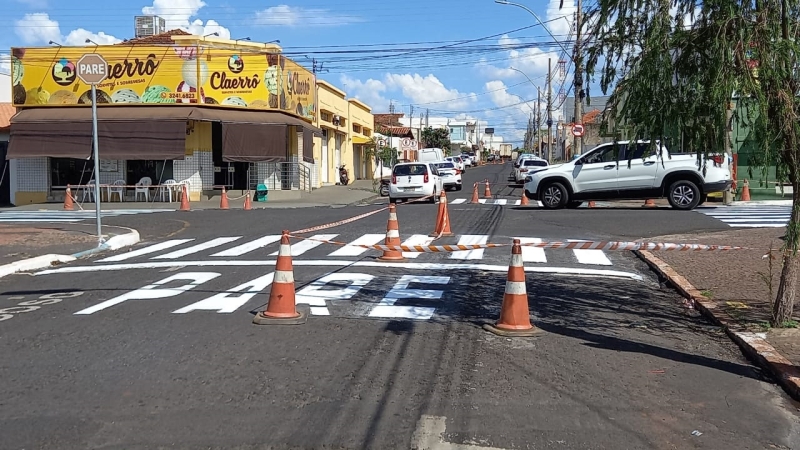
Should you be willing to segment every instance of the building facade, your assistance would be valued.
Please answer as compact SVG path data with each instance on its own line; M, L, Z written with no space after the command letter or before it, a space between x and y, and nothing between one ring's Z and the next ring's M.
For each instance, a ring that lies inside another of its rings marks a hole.
M315 127L317 104L314 74L280 54L280 47L270 44L209 38L174 30L165 34L129 40L117 45L86 47L12 48L12 103L19 111L11 118L8 157L11 162L11 202L16 205L63 200L67 185L77 186L84 198L93 179L90 88L76 76L75 63L87 52L100 54L106 61L108 78L97 86L100 183L109 187L105 200L109 200L112 185L122 186L122 200L152 200L157 196L173 198L171 184L186 184L191 201L216 195L223 189L245 192L265 183L270 190L310 190L315 169L313 154L313 136L321 131Z

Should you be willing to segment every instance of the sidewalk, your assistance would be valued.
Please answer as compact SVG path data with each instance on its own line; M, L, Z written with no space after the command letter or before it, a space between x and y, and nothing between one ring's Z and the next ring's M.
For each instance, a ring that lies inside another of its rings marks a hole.
M713 252L641 251L640 255L686 297L693 301L694 307L713 321L723 326L730 337L740 345L745 353L773 373L786 390L796 399L800 400L800 328L773 329L768 325L771 315L771 304L777 291L781 268L780 250L786 228L769 228L765 229L733 229L720 232L662 236L647 240L661 242L715 244L740 246L749 248L745 250ZM800 327L800 298L795 302L794 321ZM771 244L775 255L770 273L770 258L763 257L769 253Z

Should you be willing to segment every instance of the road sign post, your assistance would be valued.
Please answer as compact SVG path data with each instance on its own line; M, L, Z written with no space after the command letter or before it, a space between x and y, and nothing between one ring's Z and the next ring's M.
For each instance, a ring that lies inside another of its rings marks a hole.
M96 229L99 247L103 242L101 222L101 215L100 182L98 136L96 85L107 79L107 63L101 55L89 53L91 54L85 54L77 61L76 76L85 83L91 85L92 103L92 130L93 136L94 182L94 191L96 219Z
M572 134L576 137L582 137L584 133L584 126L581 124L574 124L572 127Z

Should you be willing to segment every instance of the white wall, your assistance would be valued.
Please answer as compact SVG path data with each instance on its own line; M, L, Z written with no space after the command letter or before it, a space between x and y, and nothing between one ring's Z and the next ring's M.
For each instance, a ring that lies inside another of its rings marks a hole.
M11 103L11 97L12 92L11 87L11 79L10 75L0 73L0 103Z

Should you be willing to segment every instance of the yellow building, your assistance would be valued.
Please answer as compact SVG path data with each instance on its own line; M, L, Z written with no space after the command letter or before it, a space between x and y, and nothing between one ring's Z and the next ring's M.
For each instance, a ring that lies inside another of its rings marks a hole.
M348 99L346 93L330 83L318 79L316 83L318 111L315 124L322 132L320 137L314 136L314 155L315 165L318 169L318 176L314 183L315 187L339 183L338 168L344 163L351 180L371 178L374 166L367 156L365 147L370 143L374 124L374 119L369 106L355 99Z

